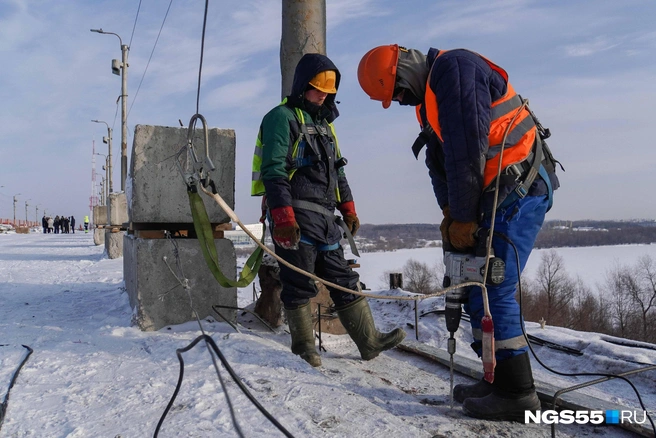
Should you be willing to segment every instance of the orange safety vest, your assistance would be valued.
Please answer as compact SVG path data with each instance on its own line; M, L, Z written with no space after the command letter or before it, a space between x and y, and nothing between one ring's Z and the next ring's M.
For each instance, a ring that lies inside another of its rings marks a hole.
M507 85L507 91L502 97L491 103L491 120L488 141L483 189L487 188L497 176L499 161L499 154L504 135L508 128L508 133L504 146L502 170L509 166L523 161L529 156L536 138L535 124L527 107L522 108L509 130L508 126L522 104L520 96L516 94L508 79L508 75L503 69L477 53L489 66L503 77ZM430 86L430 73L429 73L424 101L425 105L426 119L442 143L443 141L438 115L438 104L436 96ZM421 105L416 107L418 121L422 124L420 113ZM435 59L447 52L441 51Z

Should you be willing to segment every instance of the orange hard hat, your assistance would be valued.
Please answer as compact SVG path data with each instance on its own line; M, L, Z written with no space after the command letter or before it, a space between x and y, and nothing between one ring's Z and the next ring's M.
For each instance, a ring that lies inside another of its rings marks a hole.
M393 45L379 46L372 49L365 54L361 60L358 67L358 80L362 89L373 100L381 101L384 109L388 108L392 101L396 77L397 66L399 57L399 46L395 44Z
M320 72L312 78L309 82L314 88L325 93L333 94L337 93L336 84L336 72L332 70L326 70L321 72Z

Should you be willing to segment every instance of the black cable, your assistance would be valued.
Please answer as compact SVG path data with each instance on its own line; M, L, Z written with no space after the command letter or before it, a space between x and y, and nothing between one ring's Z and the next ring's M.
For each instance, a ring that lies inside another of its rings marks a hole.
M132 101L130 108L128 111L127 117L129 115L138 95L140 89L153 56L156 47L161 34L162 30L167 18L173 0L170 0L170 2L161 25L155 42L149 58L148 60L141 79Z
M245 386L227 361L214 341L209 335L203 334L194 339L188 346L181 349L176 349L176 354L180 363L180 367L179 378L174 392L162 416L159 421L153 437L156 438L165 418L172 406L179 392L182 383L184 372L184 361L182 357L183 353L193 348L200 340L205 340L206 345L210 346L214 352L218 357L237 385L242 391L269 421L273 424L287 437L293 438L293 435L288 431L254 398L250 392Z
M141 4L142 3L141 0L139 2L139 3L133 26L132 33L130 39L130 41L128 47L131 47L132 45L132 41L136 27L137 22L140 10Z
M30 356L33 352L32 348L26 345L21 345L28 350L27 354L23 359L14 373L10 382L2 404L0 404L0 430L4 420L7 408L9 396L10 391L14 385L20 371L27 361Z
M528 347L538 363L547 370L557 375L573 377L602 377L610 379L620 379L628 383L635 393L642 408L650 422L655 435L656 437L656 427L645 406L638 390L632 382L625 377L619 375L604 373L568 373L557 371L549 367L541 361L532 347L526 332L524 322L522 315L522 290L521 281L518 281L519 302L520 312L520 322L522 331ZM513 248L516 258L518 273L519 275L521 272L521 265L517 248L511 240L505 234L498 232L494 232L494 235L500 237L509 244ZM552 426L552 436L555 432L554 429L555 423Z
M189 305L195 317L202 335L206 335L206 334L199 317L193 306L193 300L189 289L187 280L184 275L179 254L178 246L175 239L171 238L170 233L167 233L167 239L173 244L177 268L182 277L186 279L182 283L172 270L171 271L183 287L187 293L190 301ZM221 374L215 357L207 341L205 344L221 386L225 394L228 407L231 415L232 421L237 433L240 437L244 436L236 417L235 411L223 378Z
M205 7L203 24L201 42L200 61L199 65L198 84L196 106L196 114L200 113L199 108L200 93L201 83L201 78L203 59L205 38L205 34L206 26L208 11L209 0L205 0Z

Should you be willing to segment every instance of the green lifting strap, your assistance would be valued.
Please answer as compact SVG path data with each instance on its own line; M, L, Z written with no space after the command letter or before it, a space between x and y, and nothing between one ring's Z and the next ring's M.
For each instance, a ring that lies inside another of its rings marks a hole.
M221 272L218 262L218 256L214 243L214 239L209 218L202 199L197 191L188 190L188 194L195 230L206 262L213 275L220 285L224 287L235 287L242 288L247 286L253 281L257 274L262 261L263 253L262 247L258 246L252 254L248 258L239 276L239 280L235 281L228 278ZM264 232L262 238L262 243L264 243ZM265 226L263 223L263 231L265 231Z

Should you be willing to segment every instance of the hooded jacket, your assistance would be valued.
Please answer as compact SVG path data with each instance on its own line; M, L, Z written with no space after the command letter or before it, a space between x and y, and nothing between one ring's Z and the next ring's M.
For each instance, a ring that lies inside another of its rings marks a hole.
M268 209L292 205L292 200L310 201L332 211L341 203L353 200L343 167L336 167L339 148L331 124L338 116L335 100L336 94L328 94L322 106L314 105L303 98L312 78L322 71L331 70L336 72L336 88L339 87L341 76L337 68L328 57L320 54L306 54L301 58L295 70L291 93L282 104L274 108L265 115L260 127L260 136L262 145L260 175L264 186ZM333 245L341 240L342 230L331 218L310 210L294 208L295 216L302 235L318 243ZM302 125L297 112L301 114L305 125L311 132L300 139Z

